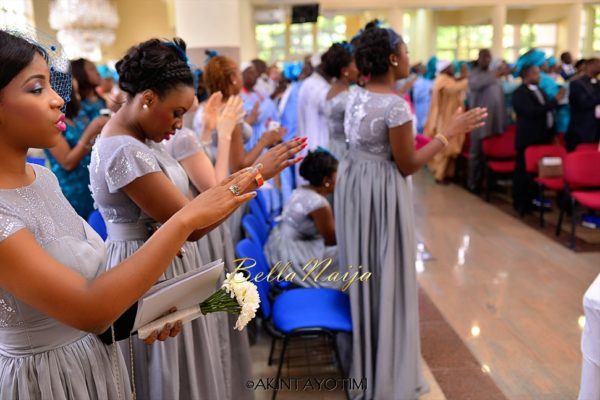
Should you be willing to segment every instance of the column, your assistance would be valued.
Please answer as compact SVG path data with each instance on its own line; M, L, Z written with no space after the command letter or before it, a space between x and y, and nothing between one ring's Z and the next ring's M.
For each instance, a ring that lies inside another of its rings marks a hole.
M593 49L594 36L595 14L596 10L592 5L585 7L585 27L584 42L582 52L583 52L582 56L586 58L592 56L594 52Z
M433 12L429 9L418 9L415 14L414 25L414 30L411 35L411 47L412 53L410 56L411 64L419 62L426 63L433 54L434 56L436 37L436 29L433 18Z
M581 58L581 45L580 41L581 29L583 6L583 2L579 1L568 6L567 13L567 50L571 52L572 56L576 59Z
M503 58L503 29L506 23L507 10L505 4L498 4L493 7L492 12L492 21L493 31L492 46L491 51L494 57Z
M387 20L391 28L395 30L398 34L402 35L404 26L403 25L403 12L398 6L393 8L388 11L388 16Z

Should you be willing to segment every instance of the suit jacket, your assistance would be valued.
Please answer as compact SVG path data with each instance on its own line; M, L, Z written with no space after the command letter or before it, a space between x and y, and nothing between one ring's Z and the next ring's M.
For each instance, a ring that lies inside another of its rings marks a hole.
M600 139L600 119L595 118L595 107L600 104L600 82L592 83L588 76L575 80L570 83L570 91L569 100L571 112L571 117L566 139L568 150L573 150L576 145L580 143L587 143L598 142Z
M541 95L544 96L545 104L541 104L537 96L526 84L521 84L515 91L512 98L513 106L517 117L516 142L516 148L522 150L531 145L551 143L554 135L554 128L547 126L547 113L557 107L557 102L555 98L550 99L538 88Z

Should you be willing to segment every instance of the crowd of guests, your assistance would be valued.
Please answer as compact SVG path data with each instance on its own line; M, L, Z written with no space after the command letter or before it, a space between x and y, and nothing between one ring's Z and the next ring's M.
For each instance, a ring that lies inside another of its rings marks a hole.
M480 142L488 136L503 133L508 123L517 120L517 149L520 155L528 145L549 142L563 119L568 147L599 140L600 62L594 58L574 66L566 53L559 64L532 49L511 68L484 48L475 62L456 63L437 59L411 67L403 37L373 21L349 43L334 43L324 54L307 58L298 76L284 76L278 68L258 59L240 63L210 51L201 70L190 70L185 41L152 39L131 47L115 67L115 75L83 59L71 62L72 80L66 102L53 91L57 76L52 52L29 38L0 31L0 59L5 67L0 74L0 229L0 258L12 266L10 274L0 272L0 299L6 306L0 314L0 392L3 398L37 397L48 390L56 398L127 398L132 392L143 399L246 399L254 396L244 385L252 376L248 334L232 330L235 320L225 314L211 314L182 325L166 326L145 342L116 327L128 326L131 307L157 280L173 278L220 258L229 273L234 267L234 245L242 238L241 219L255 190L264 190L273 209L282 209L278 225L272 230L264 249L270 263L287 262L300 275L310 259L331 259L330 271L346 272L359 267L372 278L349 288L353 331L343 372L358 381L367 378L368 387L349 393L353 399L415 399L429 389L421 373L411 175L427 164L438 182L453 176L467 132L471 132L469 189L479 191L484 160ZM109 233L104 244L84 221L94 209L100 211ZM44 148L54 175L42 168L24 163L28 148ZM340 289L332 283L308 279L296 285ZM89 331L120 342L108 347ZM415 136L422 133L431 140L416 149ZM559 87L568 81L569 93ZM520 75L521 86L510 76Z

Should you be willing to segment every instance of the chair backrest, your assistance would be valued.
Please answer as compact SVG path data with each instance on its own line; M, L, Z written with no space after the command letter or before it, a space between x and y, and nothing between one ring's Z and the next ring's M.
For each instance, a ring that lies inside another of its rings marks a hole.
M269 229L265 222L260 220L261 219L252 214L248 214L242 217L242 225L247 235L250 239L254 241L262 248L265 244L268 239Z
M529 173L538 173L538 163L541 158L546 157L561 157L563 160L567 153L565 148L559 145L536 145L527 147L525 153L525 157L526 171Z
M269 194L265 193L264 189L261 189L257 190L257 198L256 196L257 201L261 206L264 212L264 215L268 217L270 215L271 211L271 202L269 196Z
M107 236L107 232L105 223L102 216L98 210L94 210L89 216L87 220L88 224L96 231L103 240L106 240Z
M563 174L565 180L569 185L571 189L580 189L600 187L600 152L594 151L578 151L567 154L564 159Z
M254 215L261 220L268 226L270 226L270 219L268 215L267 211L263 206L258 199L258 197L252 199L248 202L250 213Z
M600 151L600 145L596 143L584 143L576 146L575 151Z
M516 133L514 129L509 129L500 135L495 135L485 138L482 142L482 151L486 158L493 159L514 159L516 155L515 145Z
M26 160L28 163L42 165L40 166L45 166L46 164L46 159L37 157L27 156Z
M269 270L264 254L255 242L248 239L244 239L236 245L236 252L238 257L253 260L256 264L250 269L251 264L246 264L250 275L250 279L257 287L260 299L260 310L265 319L269 319L271 314L271 306L269 302L269 296L270 284L266 279L266 275ZM264 274L260 279L256 279L257 275L260 271Z

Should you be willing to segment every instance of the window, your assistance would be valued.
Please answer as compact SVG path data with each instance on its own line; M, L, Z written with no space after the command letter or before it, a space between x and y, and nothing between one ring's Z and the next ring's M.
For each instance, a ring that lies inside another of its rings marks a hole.
M302 56L311 54L315 52L314 47L313 23L305 23L301 24L293 24L289 25L290 37L290 44L289 48L290 54L294 59L301 58Z
M0 0L0 25L13 27L18 30L18 29L22 28L26 30L33 28L35 24L34 24L31 0Z
M556 50L557 28L556 24L533 24L529 25L522 25L520 29L521 37L521 42L519 51L519 55L523 54L532 48L536 48L545 52L547 57L555 54Z
M338 15L331 17L319 16L317 23L292 24L281 23L267 24L257 24L255 29L258 57L269 63L287 60L302 60L306 55L310 55L316 52L324 52L334 43L346 40L346 17L342 15Z
M471 60L477 58L479 50L483 48L490 48L492 44L493 29L491 25L478 25L474 26L444 26L438 27L436 41L437 49L436 54L438 58L450 60Z
M317 46L319 52L325 52L333 43L345 41L346 39L346 20L344 16L339 15L331 18L327 18L322 16L319 16L317 24Z
M286 25L282 23L277 24L259 25L256 26L256 39L258 55L260 59L264 60L269 64L278 61L283 61L286 57L286 44L285 35Z

